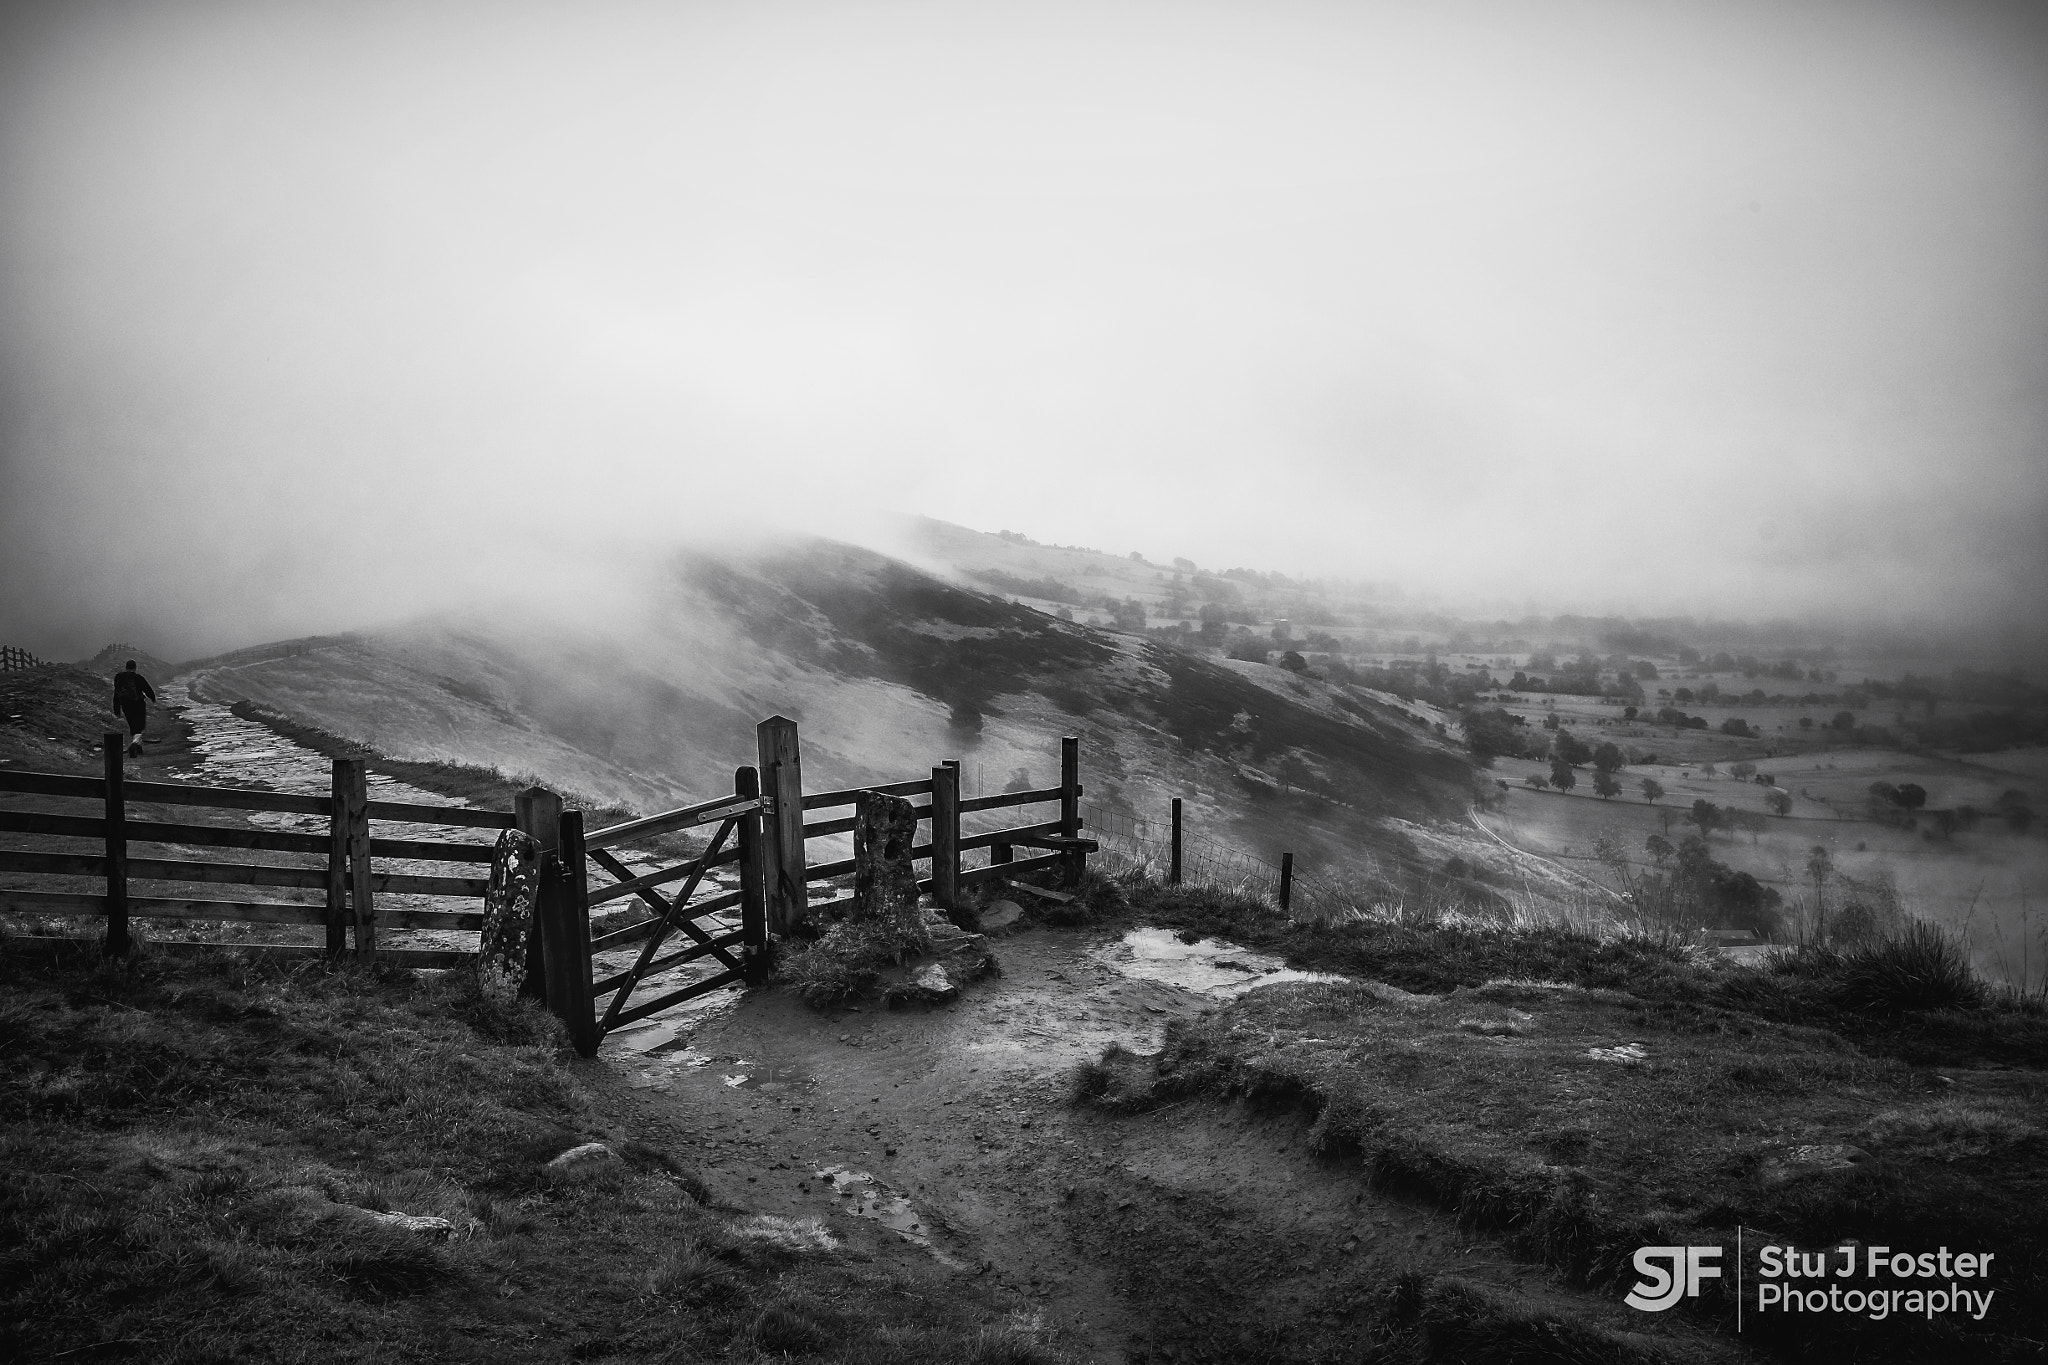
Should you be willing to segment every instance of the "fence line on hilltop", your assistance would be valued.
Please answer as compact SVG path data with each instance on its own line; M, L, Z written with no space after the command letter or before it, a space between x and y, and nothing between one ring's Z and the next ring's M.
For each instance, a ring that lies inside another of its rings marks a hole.
M1259 898L1298 921L1334 922L1366 913L1372 899L1353 886L1341 886L1327 878L1267 860L1210 837L1190 834L1183 826L1180 842L1181 882L1214 886ZM1141 872L1161 882L1170 878L1173 858L1173 831L1170 821L1157 821L1083 800L1086 832L1100 845L1096 858L1105 872ZM1360 853L1372 866L1371 880L1380 881L1377 860Z
M47 666L48 662L26 650L11 646L0 646L0 672L22 671Z

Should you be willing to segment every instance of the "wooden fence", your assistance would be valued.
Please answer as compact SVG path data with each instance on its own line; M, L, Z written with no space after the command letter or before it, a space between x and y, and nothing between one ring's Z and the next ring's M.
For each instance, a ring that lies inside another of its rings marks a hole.
M958 910L969 887L1049 870L1077 880L1095 844L1081 835L1078 739L1064 738L1058 786L964 800L956 760L932 768L928 778L811 794L803 792L797 724L778 715L758 726L759 765L736 770L733 795L591 831L554 793L537 787L518 794L512 814L369 799L364 761L336 759L328 797L125 780L123 733L103 735L103 778L0 771L0 792L69 799L72 812L0 810L0 833L94 842L98 853L0 849L0 873L98 879L103 890L0 890L0 911L103 918L105 954L126 954L131 916L325 927L324 944L162 944L166 947L230 947L274 956L347 958L425 968L473 964L474 950L379 947L379 929L480 930L491 844L377 835L376 822L527 832L543 847L543 876L529 960L529 989L563 1019L578 1050L590 1056L605 1032L732 983L762 978L770 964L774 940L814 915L840 915L853 903L850 893L811 903L811 885L844 880L856 870L852 857L812 862L808 845L853 831L852 807L863 789L915 799L922 834L911 855L930 864L919 884L943 911ZM152 804L317 817L327 822L321 833L131 818L130 806ZM130 882L294 888L324 891L322 904L133 895ZM718 827L704 852L665 867L636 873L613 850L707 824ZM130 854L132 845L248 849L299 856L297 862L265 865ZM1053 818L967 834L961 817L1034 805L1057 806ZM652 979L709 957L716 969L644 1000L632 996ZM390 893L466 900L461 910L389 909L377 902ZM592 936L591 911L625 901L648 912ZM640 944L633 966L609 971L597 956ZM377 867L395 860L443 865L448 871L424 873ZM735 867L737 888L710 886L710 873ZM688 942L664 955L660 950L673 935ZM98 815L77 814L78 802L97 803Z
M22 671L45 666L47 662L26 650L10 646L0 646L0 672Z
M0 850L0 872L101 880L102 891L0 890L0 911L104 918L104 953L118 957L129 949L131 917L325 927L325 944L231 944L280 956L345 956L353 945L353 956L418 966L451 966L475 957L458 949L378 949L378 929L478 930L485 880L475 869L492 861L491 844L378 836L377 822L499 830L514 825L514 815L462 808L370 800L363 760L335 760L329 797L168 783L126 781L123 764L125 733L103 735L104 777L92 778L30 772L0 772L0 792L67 799L71 811L0 810L0 833L49 836L99 845L98 853ZM135 805L164 805L240 813L265 812L325 819L322 833L133 818ZM131 882L324 891L323 903L132 894ZM194 847L299 855L291 862L256 864L174 856L178 849ZM466 910L377 910L380 894L408 894L477 902ZM441 865L447 870L428 873L378 870L378 862L392 859ZM168 847L167 852L135 857L135 846ZM79 802L97 806L96 816L76 813Z

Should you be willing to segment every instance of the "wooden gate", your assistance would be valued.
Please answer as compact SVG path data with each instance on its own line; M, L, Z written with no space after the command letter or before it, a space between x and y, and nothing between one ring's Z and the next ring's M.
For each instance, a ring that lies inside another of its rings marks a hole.
M586 865L611 879L607 885L589 885L583 896L589 910L631 898L648 911L648 918L590 937L590 1000L596 1037L708 992L758 978L767 963L768 935L759 856L763 808L756 769L737 770L734 795L606 828L580 841ZM624 844L714 823L717 829L701 855L656 870L636 873L611 850ZM666 974L708 958L714 965L711 972L652 994L644 989ZM600 975L599 956L638 943L640 947L632 965ZM714 869L736 865L740 885L721 890L708 881ZM679 882L683 884L672 896L659 889ZM564 864L576 855L564 840Z

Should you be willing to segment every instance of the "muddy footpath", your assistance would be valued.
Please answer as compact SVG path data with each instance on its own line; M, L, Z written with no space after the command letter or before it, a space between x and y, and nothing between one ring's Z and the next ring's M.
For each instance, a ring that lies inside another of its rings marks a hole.
M1083 1358L1109 1362L1349 1359L1378 1303L1408 1276L1455 1278L1507 1313L1564 1317L1614 1334L1648 1359L1739 1360L1729 1343L1633 1313L1612 1296L1569 1285L1547 1268L1515 1260L1440 1209L1371 1188L1357 1162L1310 1151L1307 1116L1197 1098L1133 1117L1103 1114L1071 1101L1074 1070L1115 1042L1140 1052L1157 1050L1168 1021L1211 1009L1242 990L1302 976L1227 944L1180 945L1167 932L1032 929L991 941L1002 970L946 1007L817 1011L783 990L731 993L608 1036L589 1079L626 1087L645 1122L659 1126L723 1199L774 1214L871 1219L898 1255L929 1258L956 1275L994 1278L1049 1340Z

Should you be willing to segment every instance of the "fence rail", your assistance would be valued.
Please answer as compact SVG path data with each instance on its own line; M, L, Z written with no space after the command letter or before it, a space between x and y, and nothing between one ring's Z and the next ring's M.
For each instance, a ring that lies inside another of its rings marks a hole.
M0 646L0 672L21 671L46 666L47 662L26 650L11 646Z
M512 814L368 799L366 765L360 760L334 760L329 797L188 784L126 781L124 767L125 734L110 732L102 737L103 777L91 778L32 772L0 772L0 793L99 803L99 814L88 816L41 809L0 811L0 832L98 842L98 852L0 849L0 872L101 881L97 894L68 889L0 889L0 911L100 917L106 925L102 951L115 956L128 950L130 917L326 928L322 953L339 958L353 946L357 958L424 964L416 949L378 949L377 929L478 930L483 920L478 910L378 907L382 894L478 901L487 886L484 878L377 868L376 859L468 864L489 863L493 850L483 844L373 836L373 821L484 830L511 827ZM221 824L131 818L132 807L143 803L218 812L279 814L324 819L329 827L319 833ZM135 885L189 884L323 892L319 902L135 894ZM318 862L256 863L175 856L131 856L136 848L245 850L307 857ZM224 944L268 953L311 945Z

